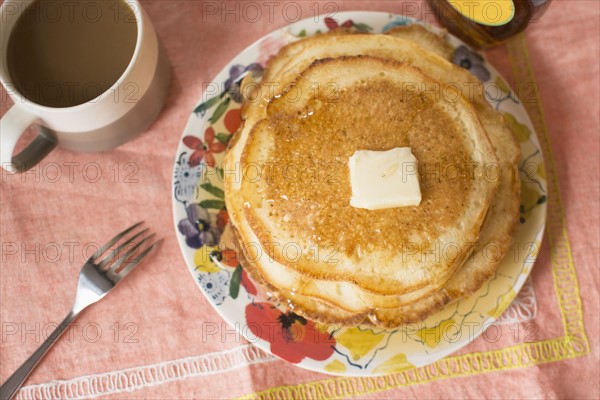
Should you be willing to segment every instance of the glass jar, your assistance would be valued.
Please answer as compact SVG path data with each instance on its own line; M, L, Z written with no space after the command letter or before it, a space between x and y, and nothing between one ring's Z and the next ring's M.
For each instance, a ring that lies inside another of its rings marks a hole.
M426 0L432 9L439 23L446 27L448 31L458 37L471 46L478 49L487 48L501 44L521 32L531 23L537 22L550 5L551 0Z

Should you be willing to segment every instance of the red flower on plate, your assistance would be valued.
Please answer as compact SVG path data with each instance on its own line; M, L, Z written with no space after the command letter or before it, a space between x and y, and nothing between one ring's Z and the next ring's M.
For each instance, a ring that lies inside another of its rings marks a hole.
M183 143L188 147L194 150L187 162L190 167L198 166L203 159L208 167L214 167L216 162L213 154L222 152L226 150L226 145L218 141L215 142L215 130L210 126L205 132L204 138L204 142L200 139L194 136L185 136L183 139Z
M241 283L245 288L248 293L255 296L257 295L257 290L251 279L249 277L245 269L242 269L242 274Z
M326 25L329 30L333 30L341 27L344 28L352 28L353 26L353 22L352 20L348 20L344 22L340 25L337 20L334 19L330 17L326 17L324 20L325 25Z
M220 252L221 254L221 262L226 265L235 268L239 263L238 257L236 251L232 250L225 249Z
M228 111L224 119L224 124L229 133L233 134L239 129L242 120L241 115L241 109L233 109Z
M283 313L272 304L264 302L247 304L245 312L247 324L253 334L258 337L271 343L270 348L273 354L292 363L298 363L306 357L320 361L328 359L333 353L336 343L335 339L328 332L319 330L315 323L291 312Z
M228 213L226 209L221 209L223 210L220 210L216 217L216 219L217 227L222 231L224 231L227 224L229 224L229 220L230 220Z

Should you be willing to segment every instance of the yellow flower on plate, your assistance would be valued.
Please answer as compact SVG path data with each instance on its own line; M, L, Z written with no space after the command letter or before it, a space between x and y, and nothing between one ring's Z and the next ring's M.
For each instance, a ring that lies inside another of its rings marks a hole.
M512 114L508 113L503 113L506 120L512 131L520 142L524 142L528 141L531 135L531 131L526 125L519 122Z
M407 369L414 368L414 365L408 361L406 355L403 353L399 353L381 364L375 368L373 372L377 373L381 373L388 374L400 372Z
M218 251L218 246L207 246L205 245L200 248L194 253L194 263L196 266L196 270L209 273L213 273L221 271L219 267L213 263L210 257L211 252Z
M546 172L545 167L543 163L538 163L537 166L537 172L539 176L540 176L544 179L546 179Z
M509 306L512 301L516 296L515 291L511 288L510 290L499 298L498 302L496 307L487 312L487 314L495 319L499 318L505 309Z
M352 359L356 361L363 357L379 344L386 336L385 332L375 333L370 329L362 329L356 327L347 329L341 334L336 337L337 342L349 350Z
M334 360L328 364L323 368L327 371L333 373L342 373L346 371L346 365L341 362L338 360Z
M509 93L511 90L508 84L499 76L498 76L495 81L495 83L496 87L502 91L502 92Z
M446 339L450 339L450 336L453 331L459 329L457 324L453 319L442 321L442 322L434 327L430 328L423 328L416 332L416 334L428 347L433 348L437 346L442 340Z

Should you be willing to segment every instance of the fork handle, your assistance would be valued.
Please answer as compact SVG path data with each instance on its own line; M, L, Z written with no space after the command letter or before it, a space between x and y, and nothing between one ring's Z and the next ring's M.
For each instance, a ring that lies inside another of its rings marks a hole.
M39 362L59 338L75 318L77 314L71 311L55 330L53 331L43 343L0 387L0 400L11 399L27 378Z

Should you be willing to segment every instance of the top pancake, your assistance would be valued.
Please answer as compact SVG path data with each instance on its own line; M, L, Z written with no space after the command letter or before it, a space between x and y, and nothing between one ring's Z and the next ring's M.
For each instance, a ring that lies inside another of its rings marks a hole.
M404 294L427 287L431 292L440 287L456 272L472 249L468 244L475 242L497 183L483 177L480 166L497 161L486 134L471 106L459 95L451 100L436 94L437 83L410 66L371 57L344 57L316 63L304 72L289 91L269 103L266 118L255 125L245 145L240 161L242 172L249 166L273 166L268 179L241 179L241 192L245 206L243 212L260 244L274 260L302 274L317 279L342 280L379 294ZM348 157L359 149L382 150L409 145L426 173L420 177L423 200L420 206L372 211L352 208L349 204L350 192L347 167ZM284 172L294 167L298 172L312 167L331 168L308 177L291 177ZM436 164L438 168L452 167L456 174L444 174L441 169L435 172ZM256 267L268 275L264 262L258 260ZM310 90L316 85L324 91ZM327 85L336 90L327 93ZM407 88L407 82L417 85Z

